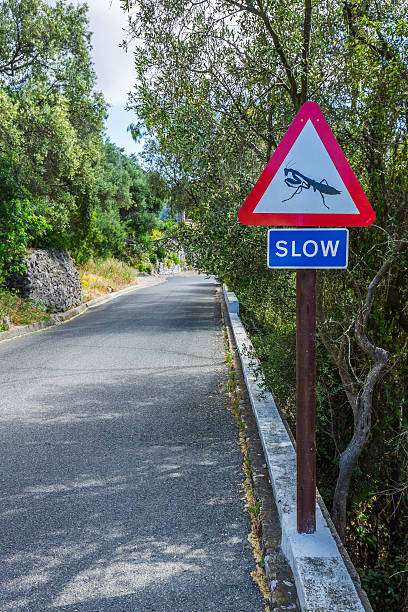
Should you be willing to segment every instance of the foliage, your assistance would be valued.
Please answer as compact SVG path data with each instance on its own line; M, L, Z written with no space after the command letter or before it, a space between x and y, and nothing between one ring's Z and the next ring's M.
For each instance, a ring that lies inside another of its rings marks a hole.
M10 154L0 153L0 286L4 283L5 277L9 274L22 271L24 267L24 256L26 248L32 244L34 240L41 238L49 228L44 217L35 213L32 203L28 198L28 192L18 182L16 175L16 162Z
M41 0L8 0L0 6L0 111L3 119L0 128L0 152L13 154L13 180L27 192L36 214L45 217L48 224L47 232L37 244L70 248L85 240L93 200L92 195L95 180L95 168L98 163L105 107L102 96L93 92L95 77L90 56L90 35L88 31L85 5L76 7L59 1L53 8Z
M141 273L150 274L152 273L153 269L152 265L149 263L142 261L141 262L137 264L137 268Z
M151 138L144 155L147 166L160 171L169 183L172 209L185 211L194 224L182 226L179 235L194 265L221 278L237 293L270 380L277 386L282 406L294 417L293 383L295 294L293 273L265 270L266 228L241 227L236 220L238 210L302 102L312 98L319 103L375 209L378 220L373 228L352 230L349 271L319 274L318 423L319 485L329 504L334 500L334 517L356 565L368 571L406 553L407 490L402 487L401 453L393 442L407 424L407 360L406 349L408 288L407 277L407 145L406 91L408 78L407 20L404 6L395 1L314 3L310 1L279 3L226 0L195 2L145 0L123 3L130 10L131 34L138 43L135 66L138 79L130 102ZM400 581L394 609L403 609L408 593ZM369 521L364 520L361 505L370 506ZM376 582L371 580L372 598L376 602ZM348 500L348 526L345 530L345 508ZM379 491L389 491L379 502Z
M119 257L123 255L127 233L126 228L122 223L118 211L110 209L104 211L98 204L95 210L94 218L95 236L93 243L93 250L95 254L103 259L114 256Z
M45 306L31 300L29 300L20 298L19 296L12 292L0 289L0 322L3 317L7 317L16 325L25 325L50 319ZM0 331L4 331L1 328L0 326Z
M371 602L374 609L382 610L385 612L393 612L397 606L404 610L405 604L401 597L406 580L408 571L406 559L400 555L389 560L380 559L373 568L365 569L360 569L360 576L363 588L371 594Z
M84 91L93 84L94 76L89 59L89 45L90 35L84 32L86 10L85 5L76 8L71 4L58 0L53 7L41 0L7 0L0 5L0 78L2 83L16 87L21 86L32 80L37 81L46 80L52 85L57 87L61 85L69 89L74 81L81 83Z
M128 157L112 143L103 141L103 121L106 115L106 106L102 96L94 91L96 78L92 67L90 37L85 5L75 6L58 0L53 7L43 0L8 0L0 6L0 113L2 117L0 128L0 176L4 199L22 198L30 201L30 214L46 222L41 231L31 231L28 241L35 246L68 249L79 263L93 257L127 257L125 241L140 245L156 226L163 203L163 187L157 174L143 172L134 156ZM14 245L7 246L11 254Z
M108 141L105 144L98 179L98 199L103 210L114 209L119 210L122 220L127 222L130 232L137 236L143 235L151 232L156 225L158 215L163 207L165 195L160 179L156 173L147 173L139 166L136 156L132 155L128 156L124 155L122 150Z

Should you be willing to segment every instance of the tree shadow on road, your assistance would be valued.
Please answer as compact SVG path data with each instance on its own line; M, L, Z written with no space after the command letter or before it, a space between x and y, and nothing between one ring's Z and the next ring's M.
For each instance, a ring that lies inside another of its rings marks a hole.
M248 523L240 501L241 463L234 423L225 408L225 398L219 389L226 376L221 369L197 363L189 369L188 380L184 368L121 374L120 379L90 384L69 385L56 387L52 379L35 395L26 400L24 412L4 419L0 426L3 449L7 438L7 466L4 471L1 492L2 603L0 610L40 612L49 609L72 611L221 610L259 610L260 597L249 575L253 568L247 539Z

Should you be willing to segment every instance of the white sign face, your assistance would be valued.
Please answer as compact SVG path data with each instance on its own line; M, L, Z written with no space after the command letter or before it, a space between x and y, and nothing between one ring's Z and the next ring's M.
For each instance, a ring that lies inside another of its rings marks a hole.
M310 119L308 119L304 127L253 211L253 214L262 213L318 214L349 214L356 215L360 214L345 185Z

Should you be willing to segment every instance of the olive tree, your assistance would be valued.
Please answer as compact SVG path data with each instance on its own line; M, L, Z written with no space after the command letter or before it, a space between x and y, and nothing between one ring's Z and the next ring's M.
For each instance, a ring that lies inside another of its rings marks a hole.
M336 387L336 402L343 396L349 409L332 410L331 436L338 461L337 482L331 491L334 521L343 540L346 536L347 503L353 476L363 456L369 472L371 455L378 474L382 464L378 448L398 459L391 441L387 447L383 436L394 438L405 432L407 413L404 379L407 371L406 347L408 290L406 274L408 208L407 203L407 109L406 94L408 71L406 40L408 25L404 7L394 1L336 2L292 1L283 3L258 0L180 1L141 0L121 2L129 15L130 35L140 42L135 51L136 84L129 102L150 136L145 159L165 174L172 188L174 202L185 209L195 224L182 230L197 266L215 274L236 289L248 321L266 331L286 329L293 338L294 298L294 274L265 271L266 229L241 227L235 215L302 103L311 99L319 103L378 216L373 227L351 230L349 270L319 273L318 292L318 323L322 372L329 356L340 382L341 394ZM402 508L389 519L400 525L405 516ZM371 490L366 507L381 504ZM381 478L391 478L391 469L381 472ZM373 477L370 486L382 487ZM330 398L330 388L326 384L325 397ZM396 496L399 490L399 475L395 484ZM389 508L398 502L393 496ZM403 537L395 539L403 546Z

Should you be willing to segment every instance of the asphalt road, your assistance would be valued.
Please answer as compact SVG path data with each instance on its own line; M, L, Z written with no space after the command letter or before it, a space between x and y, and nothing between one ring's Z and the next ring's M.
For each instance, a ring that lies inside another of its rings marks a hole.
M212 611L257 612L263 609L263 599L250 576L254 564L247 538L250 520L243 511L241 459L236 430L222 388L226 382L221 327L215 303L215 282L198 275L185 275L120 297L63 325L0 344L0 447L2 466L0 481L0 611L43 612L47 610L99 612Z

